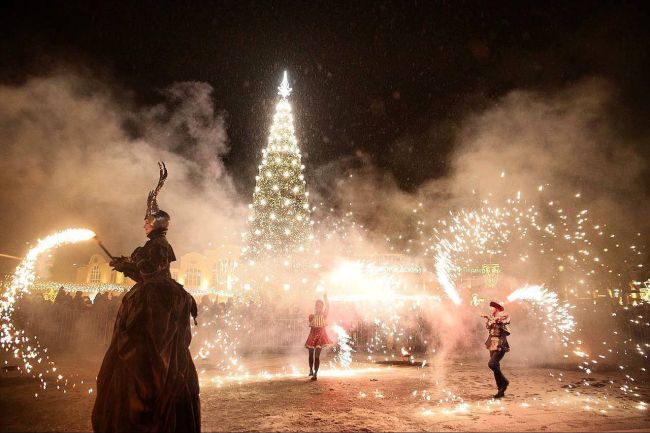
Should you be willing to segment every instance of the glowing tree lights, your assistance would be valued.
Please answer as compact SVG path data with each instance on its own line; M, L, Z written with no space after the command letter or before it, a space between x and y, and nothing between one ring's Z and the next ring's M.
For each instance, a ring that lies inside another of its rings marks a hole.
M292 90L289 86L286 70L278 94L282 97L277 105L266 148L262 152L262 159L259 169L252 204L250 204L249 227L242 253L246 259L252 261L265 257L272 257L303 252L308 241L312 239L312 223L303 173L304 167L301 162L301 156L294 130L292 110L288 98Z

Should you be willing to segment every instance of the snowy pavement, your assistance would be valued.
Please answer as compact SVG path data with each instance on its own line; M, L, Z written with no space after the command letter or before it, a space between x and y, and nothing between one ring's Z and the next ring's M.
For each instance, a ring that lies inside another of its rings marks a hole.
M307 379L303 357L259 356L242 362L250 374L227 378L199 363L201 378L202 426L204 431L484 431L641 431L650 429L650 413L640 401L649 403L650 391L646 381L632 393L624 394L619 388L625 375L616 371L586 375L569 367L565 369L533 368L503 363L505 373L511 382L506 398L497 401L489 398L494 392L492 375L483 359L448 362L426 367L388 367L358 362L350 372L329 369L325 360L319 380L313 383ZM89 431L94 394L78 388L65 394L55 390L41 392L36 382L13 373L3 373L0 377L0 431ZM97 361L79 360L59 365L90 376Z

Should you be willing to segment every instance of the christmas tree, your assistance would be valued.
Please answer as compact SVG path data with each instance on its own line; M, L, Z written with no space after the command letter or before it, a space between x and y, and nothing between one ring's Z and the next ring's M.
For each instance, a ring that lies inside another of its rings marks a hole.
M262 152L262 157L253 197L253 202L250 206L249 227L242 252L245 259L252 262L264 258L285 256L303 252L312 238L312 223L303 173L304 167L301 162L301 155L294 132L292 109L288 99L291 92L286 70L278 93L281 97L277 105L266 148Z

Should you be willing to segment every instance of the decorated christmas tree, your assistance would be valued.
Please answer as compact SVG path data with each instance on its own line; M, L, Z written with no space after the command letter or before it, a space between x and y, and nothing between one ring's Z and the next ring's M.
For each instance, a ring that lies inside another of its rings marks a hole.
M281 97L277 105L266 148L262 152L262 159L259 169L248 220L249 225L242 254L250 262L271 257L283 257L304 252L312 236L312 223L303 173L304 167L301 162L301 155L294 132L292 109L288 99L292 90L289 85L286 70L278 93Z

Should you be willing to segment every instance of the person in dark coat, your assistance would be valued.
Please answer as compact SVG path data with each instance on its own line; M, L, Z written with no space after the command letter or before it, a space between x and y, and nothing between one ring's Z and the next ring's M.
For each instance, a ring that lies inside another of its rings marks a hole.
M86 304L84 299L83 292L79 291L76 291L74 298L73 296L72 304L74 309L78 312L82 311L86 308Z
M92 414L92 423L94 432L200 432L200 409L198 376L189 349L191 338L190 315L196 323L197 307L195 300L182 286L171 278L169 263L176 260L173 250L166 237L170 217L167 213L157 208L156 197L165 180L167 172L164 164L160 164L160 180L156 189L150 193L144 227L148 240L144 246L136 248L130 257L115 258L110 265L137 282L123 297L117 316L111 341L97 378L97 395Z
M71 306L73 303L73 298L69 295L66 292L63 286L61 286L58 291L54 301L55 304L62 306Z

